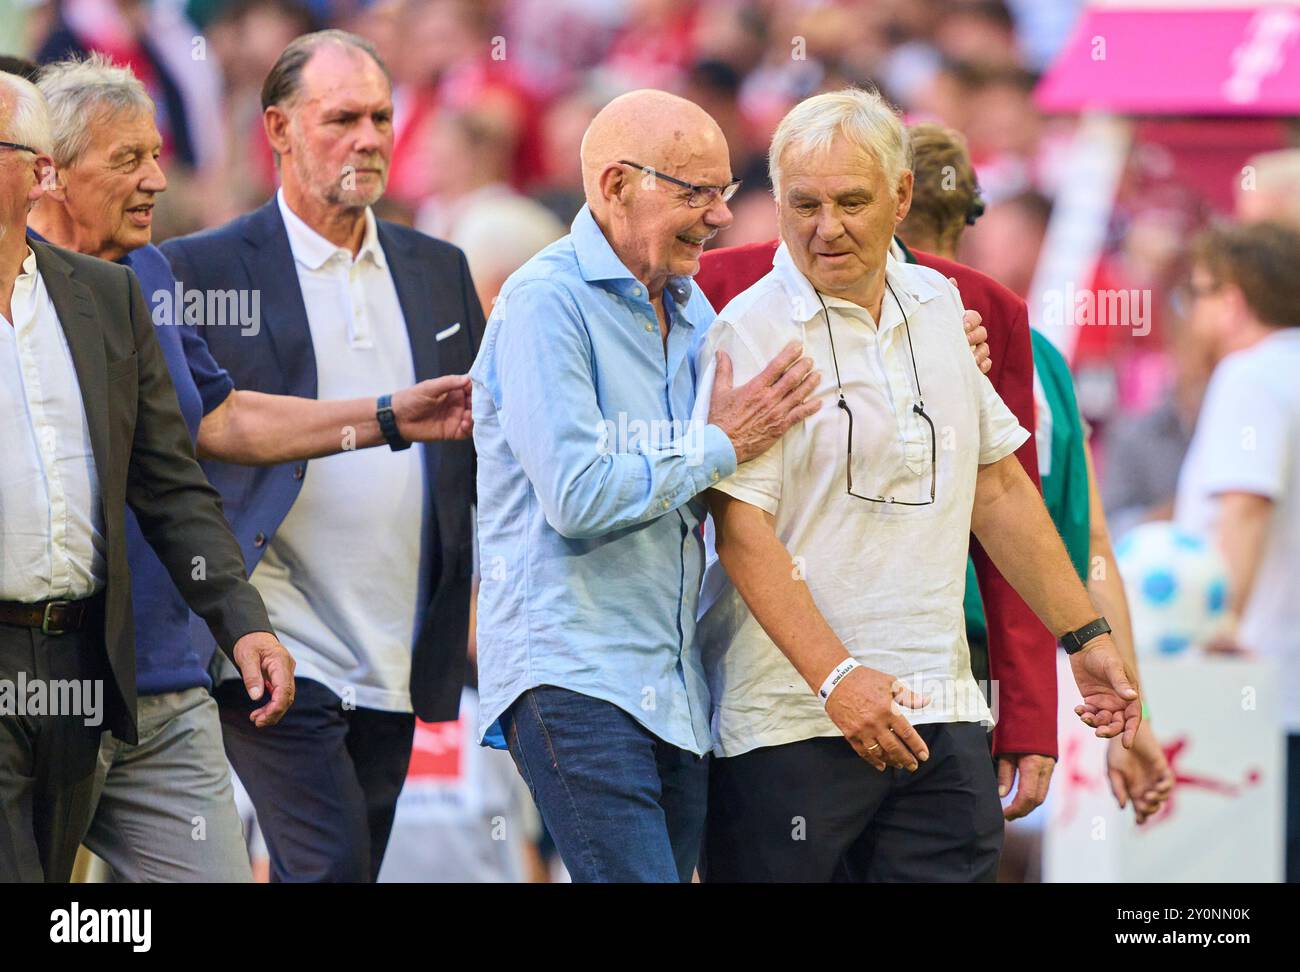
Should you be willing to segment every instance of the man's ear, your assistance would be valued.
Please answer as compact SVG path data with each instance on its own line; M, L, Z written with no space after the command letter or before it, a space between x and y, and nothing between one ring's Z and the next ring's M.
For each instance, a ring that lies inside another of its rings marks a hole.
M624 203L626 192L629 187L629 181L627 177L627 167L616 163L610 163L601 171L598 182L601 198L608 202Z
M904 170L899 179L897 190L898 199L895 216L896 222L901 222L909 212L913 194L914 176L910 170Z
M269 143L274 151L279 155L286 155L289 149L289 139L288 134L289 118L279 105L270 105L264 110L263 119L264 130Z
M33 162L35 181L28 197L29 203L35 203L46 195L62 203L66 201L66 187L60 173L55 166L51 157L40 153Z

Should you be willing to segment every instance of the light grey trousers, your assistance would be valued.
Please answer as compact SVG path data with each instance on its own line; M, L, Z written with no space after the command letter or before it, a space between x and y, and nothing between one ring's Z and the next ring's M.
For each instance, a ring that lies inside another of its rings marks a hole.
M105 734L101 745L93 795L94 815L83 843L108 864L117 880L128 882L251 882L251 869L223 745L217 705L206 689L200 688L140 697L138 701L138 744L130 745Z

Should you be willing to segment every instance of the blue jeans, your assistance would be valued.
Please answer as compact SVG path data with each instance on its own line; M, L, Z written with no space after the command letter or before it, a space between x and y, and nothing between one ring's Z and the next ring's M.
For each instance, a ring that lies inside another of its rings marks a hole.
M574 882L689 882L698 860L706 808L708 760L662 741L616 705L555 686L542 686L522 693L502 719L509 749Z

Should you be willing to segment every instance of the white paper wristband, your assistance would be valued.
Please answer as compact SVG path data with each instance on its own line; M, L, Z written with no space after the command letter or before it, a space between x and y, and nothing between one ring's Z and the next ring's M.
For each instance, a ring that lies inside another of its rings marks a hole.
M831 693L844 677L852 671L862 665L855 659L850 657L843 661L832 670L823 683L818 693L824 708L829 698Z

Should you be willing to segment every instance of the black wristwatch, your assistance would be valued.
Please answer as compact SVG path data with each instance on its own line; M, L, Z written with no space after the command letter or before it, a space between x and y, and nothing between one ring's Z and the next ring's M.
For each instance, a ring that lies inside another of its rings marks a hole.
M393 451L400 451L409 448L411 443L403 438L399 432L391 404L392 397L390 393L378 397L376 417L382 434Z
M1059 640L1060 646L1069 654L1074 654L1081 650L1088 642L1102 634L1110 633L1112 629L1104 617L1101 617L1073 631L1065 633Z

